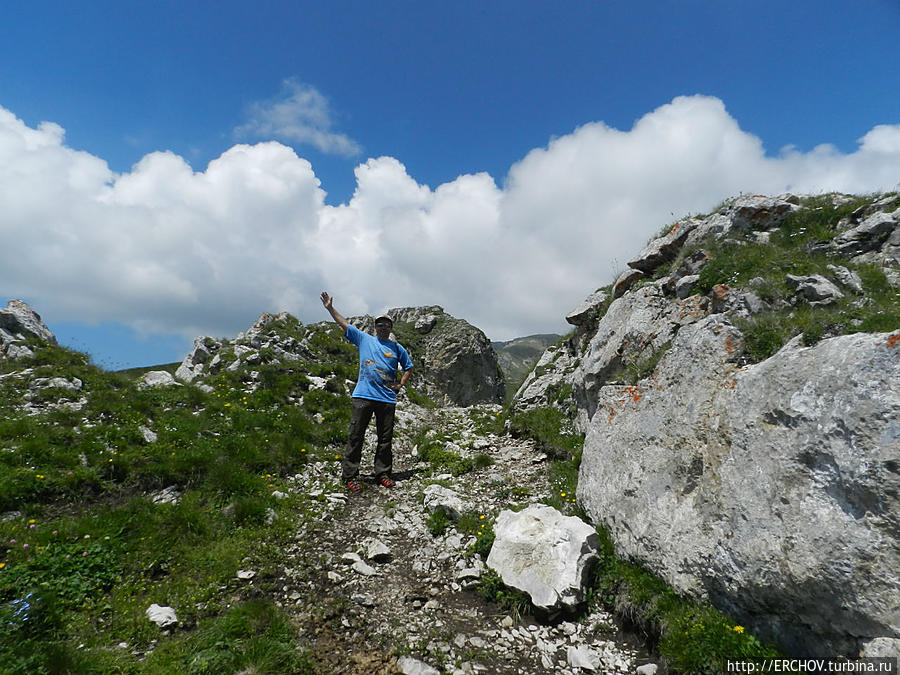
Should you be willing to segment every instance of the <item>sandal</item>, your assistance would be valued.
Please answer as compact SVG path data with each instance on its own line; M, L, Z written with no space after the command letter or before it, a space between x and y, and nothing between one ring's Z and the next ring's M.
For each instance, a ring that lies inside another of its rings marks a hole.
M358 480L354 478L346 481L346 485L348 490L353 493L361 492L362 488L362 484Z
M396 482L388 476L384 475L379 478L379 482L383 487L392 488L396 486Z

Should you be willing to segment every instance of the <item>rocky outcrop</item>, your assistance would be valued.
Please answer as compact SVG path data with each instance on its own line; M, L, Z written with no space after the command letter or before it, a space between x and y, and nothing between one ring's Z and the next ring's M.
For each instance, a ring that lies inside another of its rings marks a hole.
M57 341L50 329L45 325L40 316L26 303L19 300L10 300L5 309L0 307L0 359L14 359L32 356L35 352L24 343L30 339L36 339L49 344L56 345Z
M496 403L502 401L505 393L504 379L492 344L481 330L444 312L440 306L393 308L386 313L394 320L394 336L409 352L414 364L411 386L441 405L469 406L478 403ZM371 317L364 317L359 327L366 328Z
M708 216L689 219L647 246L610 290L614 300L581 337L547 351L516 396L516 409L551 404L576 409L575 424L586 436L578 489L579 501L592 520L609 530L618 552L656 572L679 592L708 599L759 635L795 655L854 655L900 643L900 404L900 331L842 334L861 325L859 311L896 302L893 289L868 298L861 274L882 274L889 284L900 284L900 198L895 194L865 204L832 227L831 239L810 240L796 252L797 266L776 279L762 268L759 277L735 276L712 282L707 269L730 269L709 252L771 246L807 232L789 220L809 203L795 196L740 198ZM753 339L770 339L774 323L794 321L795 312L830 312L809 339L799 334L769 358L751 358L748 329L758 325ZM829 253L833 262L811 271L807 255ZM870 316L869 323L882 326L895 309L882 316ZM834 194L830 204L839 208L852 198ZM559 401L559 392L569 392L569 401Z
M223 370L235 372L243 366L251 366L262 363L264 359L269 363L287 363L314 356L307 342L310 330L302 338L294 335L295 329L302 326L297 320L286 312L277 314L263 313L246 332L240 333L232 340L201 336L195 339L192 350L185 357L175 372L175 378L188 383Z
M441 405L467 406L477 403L496 403L503 400L505 386L494 349L482 331L465 321L448 315L438 306L390 309L387 313L394 319L394 332L391 337L406 348L414 363L412 387ZM195 339L193 348L176 370L175 377L182 382L198 382L223 370L234 372L241 368L265 362L287 364L303 359L315 359L316 348L311 345L313 335L333 328L332 321L305 325L287 313L274 314L263 313L249 329L232 340L202 336ZM374 329L374 316L350 317L350 322L362 331L371 333ZM317 378L309 377L314 384Z
M589 515L608 526L621 554L641 560L681 592L708 597L759 634L786 647L790 652L822 655L857 651L856 637L895 636L900 628L900 464L900 356L897 349L900 336L861 334L830 339L806 349L795 339L770 360L739 368L742 334L716 315L681 330L651 379L633 387L606 386L598 393L598 408L588 428L578 487L579 498Z
M139 388L152 388L174 386L179 385L171 373L167 371L157 370L153 370L142 375L138 384Z

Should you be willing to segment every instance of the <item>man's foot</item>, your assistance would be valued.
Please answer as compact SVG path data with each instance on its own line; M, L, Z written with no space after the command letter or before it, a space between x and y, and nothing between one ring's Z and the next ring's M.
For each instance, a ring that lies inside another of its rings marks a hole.
M379 483L383 486L388 488L392 488L396 486L396 482L387 475L384 475L379 478Z
M346 485L348 490L353 493L361 492L362 486L358 479L354 478L346 481Z

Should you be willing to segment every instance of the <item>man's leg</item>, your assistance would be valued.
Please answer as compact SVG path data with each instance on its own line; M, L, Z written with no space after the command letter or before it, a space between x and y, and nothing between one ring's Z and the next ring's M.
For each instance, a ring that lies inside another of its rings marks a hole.
M375 411L377 430L377 443L374 467L375 477L390 476L392 469L392 441L394 426L395 408L394 404L378 402Z
M342 478L344 482L358 477L362 451L366 429L372 417L375 402L358 398L352 398L352 410L348 441L345 451L342 470Z

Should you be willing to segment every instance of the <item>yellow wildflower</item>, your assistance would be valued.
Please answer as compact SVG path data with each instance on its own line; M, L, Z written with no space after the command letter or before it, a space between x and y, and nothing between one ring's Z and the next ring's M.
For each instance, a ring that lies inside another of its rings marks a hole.
M733 630L738 633L743 633L744 631L744 627L739 625L737 625L733 627Z

